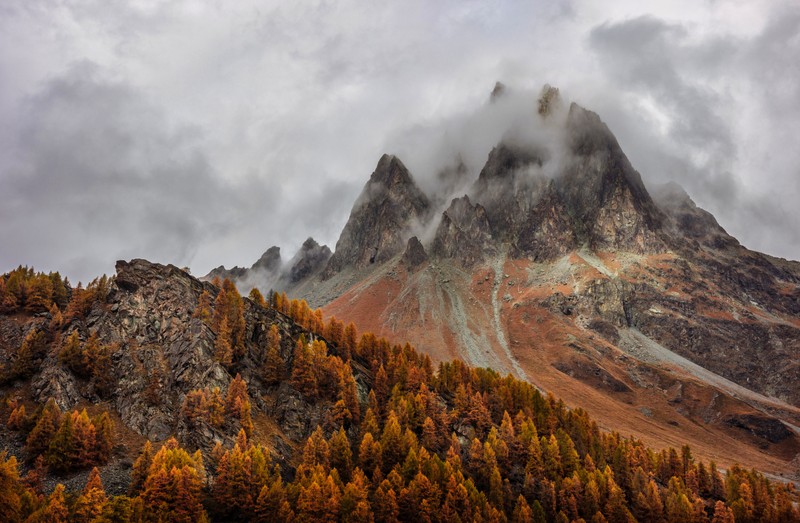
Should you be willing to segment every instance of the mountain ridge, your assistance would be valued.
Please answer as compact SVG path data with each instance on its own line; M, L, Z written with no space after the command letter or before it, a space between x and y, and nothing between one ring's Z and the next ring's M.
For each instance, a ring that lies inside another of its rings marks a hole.
M800 263L772 258L744 248L682 190L671 185L650 193L599 115L572 104L565 110L556 89L546 86L528 115L543 133L509 132L493 147L470 189L459 195L425 194L399 157L383 155L354 205L333 253L310 237L287 263L272 246L249 268L217 268L201 280L176 267L137 259L117 262L116 275L73 288L56 273L42 274L23 266L0 277L0 412L6 423L0 425L0 505L9 521L101 517L111 520L393 521L398 520L580 521L689 520L797 521L797 493L781 481L800 478L800 363ZM505 89L498 84L489 103L501 104ZM772 484L759 472L742 470L740 462L772 475ZM469 175L464 164L456 161L458 177ZM724 479L716 465L729 468Z
M438 361L460 358L471 364L510 372L590 410L598 418L653 442L685 432L696 447L706 436L694 426L768 450L773 443L748 438L762 430L734 420L766 416L796 435L800 422L798 415L800 368L793 356L800 348L800 263L771 258L744 248L678 186L656 187L653 197L600 116L573 103L564 108L555 92L544 90L549 97L543 112L531 112L530 119L545 128L543 134L510 135L488 152L486 163L464 195L445 200L439 195L427 195L425 200L402 197L394 201L410 205L409 220L394 206L387 218L380 205L387 193L364 200L376 178L391 178L391 164L401 187L417 187L412 175L396 157L384 155L357 202L339 241L348 246L339 257L335 252L322 275L283 289L334 316L353 319L358 326L389 337L403 335ZM379 257L371 240L354 242L353 230L387 239ZM444 203L440 215L433 212L434 205L420 201ZM775 450L789 464L796 455Z

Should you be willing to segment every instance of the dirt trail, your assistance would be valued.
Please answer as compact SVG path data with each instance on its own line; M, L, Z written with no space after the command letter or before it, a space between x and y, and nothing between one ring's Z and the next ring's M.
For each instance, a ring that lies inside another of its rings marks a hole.
M506 258L506 254L503 251L493 262L493 268L495 273L492 292L492 304L494 315L494 321L496 337L499 344L503 350L506 356L511 363L518 378L529 382L526 374L514 357L511 351L502 325L501 316L501 309L498 296L503 277L503 270Z
M450 321L450 325L460 341L467 359L471 365L481 367L488 367L502 373L509 372L508 368L491 348L490 342L481 329L473 329L470 325L472 321L467 313L461 296L452 286L449 281L439 284L440 292L444 293L450 306L448 317ZM440 300L444 308L444 296L440 296Z

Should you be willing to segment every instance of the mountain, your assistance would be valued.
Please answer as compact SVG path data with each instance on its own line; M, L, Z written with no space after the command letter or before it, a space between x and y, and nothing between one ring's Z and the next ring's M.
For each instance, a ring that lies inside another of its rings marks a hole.
M84 289L70 287L56 274L45 275L23 267L0 277L1 416L8 421L0 427L0 497L5 521L60 521L88 519L103 521L375 521L558 520L633 521L651 518L709 520L800 521L793 489L733 464L724 478L715 463L695 458L690 448L651 450L640 441L603 430L583 409L572 409L524 381L454 361L434 367L428 355L357 329L274 293L266 303L257 295L243 299L229 280L218 286L196 279L176 267L136 260L118 262L114 278L99 278ZM412 240L401 258L407 263L422 244Z
M335 250L322 275L323 279L329 278L347 268L362 268L370 264L380 264L391 259L402 251L408 238L415 229L428 220L431 206L429 200L417 186L404 164L393 155L383 155L358 199L354 205L349 218L337 242Z
M704 455L718 457L729 451L739 459L776 472L796 473L800 416L800 364L796 358L800 345L800 264L747 250L675 184L649 190L597 113L561 101L557 90L547 87L528 117L540 130L533 138L511 132L489 152L468 193L444 201L441 194L424 195L399 159L384 155L356 203L326 269L317 277L283 289L334 316L354 321L358 327L392 338L404 337L438 362L455 358L517 376L588 410L606 426L639 436L654 445L685 440ZM495 90L491 103L500 103L504 89ZM461 163L459 177L469 176Z
M800 264L747 250L675 184L648 190L600 116L571 103L567 108L549 86L529 107L533 133L510 130L474 174L457 158L439 177L446 192L475 176L466 194L425 194L398 157L383 155L355 204L333 252L309 238L286 264L274 246L249 268L217 269L201 280L178 268L140 260L118 261L115 276L98 278L85 288L73 288L56 273L42 274L23 266L0 277L0 501L5 520L198 521L396 521L581 521L800 521L794 487L783 482L798 478L799 430ZM490 103L501 104L506 89L496 88Z
M325 267L332 255L331 251L327 246L318 244L313 238L309 237L305 241L295 255L285 264L282 260L279 247L273 246L268 249L262 255L249 269L236 266L230 269L220 266L214 269L201 279L211 282L217 277L221 280L228 279L235 281L238 287L244 292L248 292L253 288L258 288L266 290L275 289L281 290L296 287L313 277L318 275Z

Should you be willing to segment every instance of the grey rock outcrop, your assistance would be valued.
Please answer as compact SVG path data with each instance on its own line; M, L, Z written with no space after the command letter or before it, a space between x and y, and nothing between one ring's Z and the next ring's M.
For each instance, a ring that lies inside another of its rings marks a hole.
M542 192L548 184L548 180L541 172L541 167L545 161L546 152L500 144L492 150L471 191L474 200L484 208L494 238L500 241L513 242L518 233L522 222L539 199Z
M236 266L230 269L220 266L214 269L207 274L202 279L206 281L211 281L218 277L223 280L228 279L236 283L240 282L249 284L249 280L257 280L260 282L272 282L277 281L281 274L282 261L280 251L280 247L272 246L266 250L256 262L249 268L240 267ZM251 282L244 291L247 291L254 286ZM271 285L267 285L265 289L271 287Z
M571 156L563 173L556 178L557 187L569 214L573 217L577 235L581 243L587 242L593 249L612 250L625 250L633 252L657 252L665 250L662 228L663 215L652 200L644 185L638 172L634 170L612 133L596 114L573 103L570 108L566 123L568 145Z
M543 190L536 204L526 215L512 246L512 255L519 257L527 257L537 261L548 261L562 256L578 247L578 243L571 217L562 199L555 189L555 182L551 180Z
M81 396L74 376L65 369L57 364L52 357L49 361L45 361L42 366L42 370L32 383L34 393L38 401L43 404L52 397L62 411L70 409L79 403Z
M281 269L282 261L280 251L280 247L276 246L272 246L265 251L259 259L252 265L251 270L258 270L267 271L272 273L276 273Z
M400 262L411 272L428 260L428 257L422 244L415 235L408 240L406 249Z
M473 204L467 195L452 201L448 209L443 213L433 241L432 252L438 257L456 259L464 268L470 268L480 261L493 254L495 250L491 235L490 225L484 209L480 204Z
M332 254L330 250L327 246L320 246L314 239L309 237L303 244L301 248L289 263L290 267L287 275L283 276L288 279L288 285L295 284L318 272L325 267Z
M431 205L428 198L417 186L407 169L399 159L390 155L383 155L352 209L350 216L337 242L335 251L323 273L323 278L328 278L347 267L362 268L372 264L379 264L402 252L409 237L413 235L413 230L426 222L429 218Z

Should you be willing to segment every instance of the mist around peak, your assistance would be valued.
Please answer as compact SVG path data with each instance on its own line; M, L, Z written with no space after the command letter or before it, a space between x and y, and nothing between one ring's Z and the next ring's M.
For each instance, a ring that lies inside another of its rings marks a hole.
M394 134L387 139L388 146L405 164L422 190L441 207L437 215L450 204L451 200L467 193L485 164L492 150L500 144L519 149L539 151L544 160L539 169L526 173L535 176L555 177L561 168L564 155L563 147L568 109L557 90L547 85L540 91L510 87L498 83L486 101L475 109L463 112L437 122L411 127ZM543 102L547 109L545 115L540 112Z

